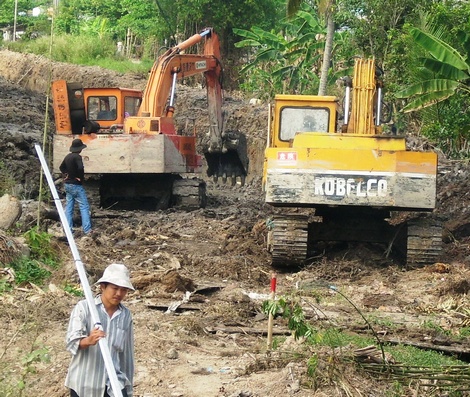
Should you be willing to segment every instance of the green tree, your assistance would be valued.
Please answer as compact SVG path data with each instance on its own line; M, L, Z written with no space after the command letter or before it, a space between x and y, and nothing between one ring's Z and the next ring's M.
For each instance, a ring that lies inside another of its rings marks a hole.
M32 15L33 8L43 6L45 3L45 1L33 0L16 0L17 12L17 18L16 22L18 27L26 28L34 23L35 19ZM2 0L0 3L0 27L13 27L15 18L15 0Z
M466 53L461 53L454 47L446 42L435 33L428 32L418 28L411 28L410 33L415 42L423 48L427 52L427 56L422 57L420 61L422 67L420 76L423 78L416 83L402 90L397 96L401 98L410 98L411 100L404 108L405 112L418 110L435 104L442 101L459 92L463 92L467 95L470 94L470 65L467 60L470 54L470 37L469 33L461 31L456 37L461 41L457 43L461 48L466 49Z
M216 1L207 1L204 17L204 22L215 28L220 34L223 47L221 52L227 56L232 50L237 37L234 35L233 28L248 29L255 25L267 30L274 28L278 24L278 20L282 17L282 7L283 1L279 0L260 0L256 1L248 0L243 0L227 2L226 0L218 0Z
M352 33L350 37L352 41L349 45L355 50L354 55L364 57L374 57L378 66L383 69L386 88L385 92L388 101L393 100L393 94L403 86L409 84L415 69L416 57L414 53L415 43L410 39L409 30L410 26L415 26L419 23L420 13L431 9L432 2L420 2L416 0L338 0L338 10L336 17L339 25L344 28L350 29Z
M326 33L322 64L321 71L320 82L318 91L318 95L326 95L329 68L332 61L333 42L335 31L334 13L336 0L317 0L318 11L320 16L324 17L326 24ZM299 10L303 0L287 0L287 13L290 18Z
M170 47L209 26L214 28L221 40L223 60L235 50L234 59L238 53L233 44L237 39L233 31L233 27L245 29L255 25L265 28L271 28L277 25L282 9L283 0L242 0L235 2L228 2L224 0L188 0L184 1L158 0L62 0L56 20L57 32L70 34L97 33L102 36L105 32L116 41L125 41L129 31L132 36L132 46L147 47L146 53L155 58L158 54L157 49L164 46Z
M123 14L117 23L117 29L120 39L124 40L129 29L141 39L148 37L156 36L160 38L165 37L170 37L170 32L168 29L168 21L165 19L168 15L161 15L158 9L156 1L148 1L120 0Z
M454 8L450 9L445 9L438 7L436 12L424 14L421 27L410 27L410 38L415 44L415 51L410 55L414 60L410 70L416 72L410 76L410 84L397 93L397 98L405 99L409 102L402 108L405 113L412 113L416 120L420 121L422 133L433 141L444 153L453 158L468 157L468 141L470 137L470 118L469 114L470 104L470 42L470 32L468 20L457 27L452 25L461 18ZM451 21L451 25L442 25L443 14ZM466 7L457 9L461 11Z
M83 18L79 2L74 0L62 0L59 8L56 13L55 20L55 28L57 33L74 34L80 34L80 23L83 19Z
M310 93L318 88L318 78L316 72L319 70L323 43L316 40L317 35L324 33L324 29L314 14L307 12L299 11L294 20L286 21L279 33L270 32L254 26L251 30L234 29L235 33L244 38L236 44L237 47L255 50L252 60L240 71L247 76L248 85L261 97L271 97L276 93Z
M447 99L421 111L421 118L423 121L422 134L428 138L438 146L449 158L460 159L469 157L470 149L469 141L470 139L470 96L466 95L453 95Z
M88 33L96 33L101 37L104 35L115 36L117 32L118 23L127 12L123 7L121 0L61 0L55 18L56 32L61 33L73 34Z
M390 53L396 49L396 40L400 37L403 27L406 22L414 23L417 19L417 13L416 11L420 9L418 0L345 0L339 7L338 18L343 26L347 26L355 32L351 37L358 52L357 55L366 56L372 56L383 62L382 67L387 68L385 61Z

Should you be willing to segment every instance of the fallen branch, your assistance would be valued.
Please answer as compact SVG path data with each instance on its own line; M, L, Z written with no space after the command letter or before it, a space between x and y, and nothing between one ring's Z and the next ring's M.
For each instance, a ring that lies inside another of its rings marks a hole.
M416 347L418 348L427 349L443 352L449 354L470 355L470 346L459 347L446 345L438 345L433 343L416 341L396 339L390 338L382 337L382 341L388 343L398 345L398 344Z
M263 329L248 327L224 326L220 326L218 327L205 327L204 330L209 333L213 333L222 332L230 334L239 333L249 334L254 335L260 335L267 336L267 330ZM272 328L272 335L290 335L293 333L289 329L282 327L284 328Z

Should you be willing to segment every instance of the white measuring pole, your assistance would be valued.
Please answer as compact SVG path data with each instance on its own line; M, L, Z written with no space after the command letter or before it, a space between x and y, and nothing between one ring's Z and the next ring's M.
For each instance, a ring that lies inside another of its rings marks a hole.
M38 144L34 145L39 158L48 183L68 241L80 279L82 286L89 308L92 319L95 326L103 330L94 300L94 299L86 274L84 266L82 262L63 208L56 188L41 148ZM111 385L115 397L122 397L121 389L113 363L111 357L110 351L107 342L107 338L99 339L99 345Z

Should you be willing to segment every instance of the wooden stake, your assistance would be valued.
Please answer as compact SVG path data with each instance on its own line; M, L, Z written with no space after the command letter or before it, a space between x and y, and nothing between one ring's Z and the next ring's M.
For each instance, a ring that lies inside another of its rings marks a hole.
M268 323L268 331L267 346L268 350L271 350L272 346L273 323L273 315L272 311L269 312ZM273 273L271 279L271 284L270 299L271 303L273 303L275 299L276 283L276 273Z

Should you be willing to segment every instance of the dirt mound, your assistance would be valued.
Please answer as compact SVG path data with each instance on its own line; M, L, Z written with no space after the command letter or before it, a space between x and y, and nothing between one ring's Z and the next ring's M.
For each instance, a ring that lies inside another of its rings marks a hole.
M78 68L74 65L60 62L53 62L46 58L30 54L18 53L6 50L0 50L0 66L3 77L17 86L46 95L50 87L50 83L55 80L62 79L81 83L89 87L121 87L143 89L146 81L146 76L134 74L122 74L98 67L92 66L82 66Z

